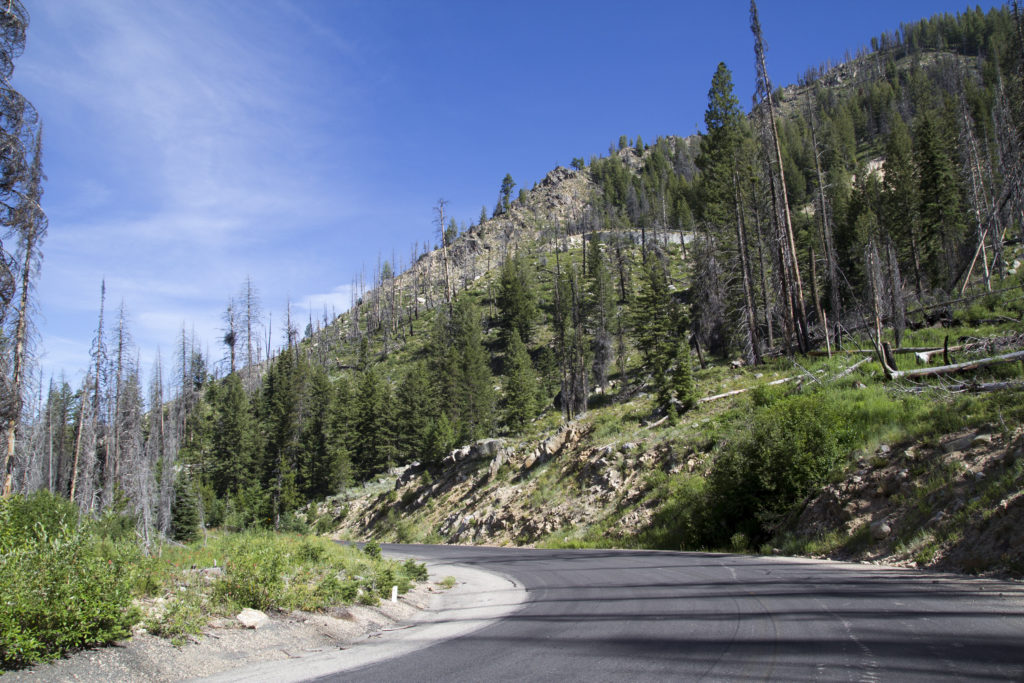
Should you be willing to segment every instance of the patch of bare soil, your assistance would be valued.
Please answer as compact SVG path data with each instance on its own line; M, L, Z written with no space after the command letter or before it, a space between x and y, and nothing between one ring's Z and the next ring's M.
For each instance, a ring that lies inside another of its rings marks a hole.
M383 601L376 607L357 605L332 608L328 613L286 612L270 613L266 622L258 628L244 628L238 621L230 619L211 619L202 635L177 648L167 640L147 633L140 626L133 637L109 647L78 651L62 659L28 669L4 674L3 682L83 681L89 683L105 683L111 681L179 681L209 676L254 663L300 658L314 653L347 648L395 626L426 607L431 594L440 590L431 584L419 584L395 602Z

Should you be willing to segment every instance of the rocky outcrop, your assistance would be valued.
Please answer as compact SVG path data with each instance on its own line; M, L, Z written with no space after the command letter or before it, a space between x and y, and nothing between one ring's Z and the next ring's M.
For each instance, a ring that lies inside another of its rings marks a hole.
M896 448L885 445L859 459L859 467L842 482L825 485L808 503L796 523L795 535L806 538L822 538L833 531L850 536L851 541L829 555L834 558L882 561L914 566L925 566L970 573L982 571L1024 576L1024 493L1014 479L1020 459L1024 459L1024 428L1019 428L1010 436L991 430L973 430L948 436L936 444L911 444ZM982 503L985 499L1000 501L996 507Z
M424 537L451 543L502 544L530 544L558 531L582 528L611 513L622 518L611 531L625 537L639 532L651 519L652 509L640 506L649 491L647 474L658 467L671 472L694 468L694 460L675 453L647 451L642 440L618 445L584 446L585 431L578 424L570 422L532 443L512 443L499 439L487 439L452 450L436 467L423 467L417 464L394 472L395 485L346 502L352 508L342 527L345 533L358 537L395 538L394 518L400 517L403 524L429 529ZM621 513L637 505L633 512Z

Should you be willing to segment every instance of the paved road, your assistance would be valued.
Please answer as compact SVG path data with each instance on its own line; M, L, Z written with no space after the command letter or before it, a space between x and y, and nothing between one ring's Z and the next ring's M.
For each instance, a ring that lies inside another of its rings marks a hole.
M781 681L834 680L855 681L1024 680L1024 585L952 577L896 569L789 559L708 554L635 551L577 551L390 545L385 550L443 563L460 563L506 576L525 586L528 598L519 610L482 629L382 663L319 679L325 681L492 681L777 680Z

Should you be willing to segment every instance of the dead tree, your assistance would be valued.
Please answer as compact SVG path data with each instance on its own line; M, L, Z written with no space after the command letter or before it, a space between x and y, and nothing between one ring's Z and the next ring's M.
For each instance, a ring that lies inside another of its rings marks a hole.
M809 349L808 325L794 235L788 202L780 141L776 121L771 82L767 70L765 56L766 51L755 1L751 0L750 9L750 24L754 39L755 57L757 73L757 96L764 109L766 142L770 159L767 167L774 206L774 216L779 228L779 235L784 293L793 299L788 306L801 352Z

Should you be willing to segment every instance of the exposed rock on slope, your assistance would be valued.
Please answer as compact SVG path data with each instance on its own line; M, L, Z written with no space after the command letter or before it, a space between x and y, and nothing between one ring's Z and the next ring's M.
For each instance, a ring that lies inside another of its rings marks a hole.
M919 443L899 448L881 447L875 454L860 459L860 467L841 483L825 486L804 510L796 526L796 535L818 537L837 532L850 535L850 540L829 555L834 558L884 561L973 573L982 570L1024 575L1024 493L1014 484L1024 467L1024 428L1019 427L1009 436L993 431L971 431L951 435L934 444Z

